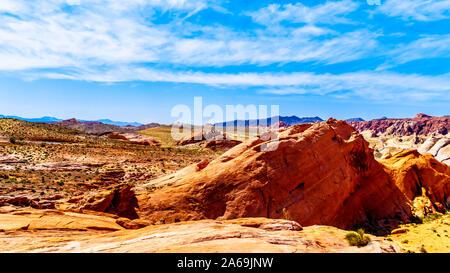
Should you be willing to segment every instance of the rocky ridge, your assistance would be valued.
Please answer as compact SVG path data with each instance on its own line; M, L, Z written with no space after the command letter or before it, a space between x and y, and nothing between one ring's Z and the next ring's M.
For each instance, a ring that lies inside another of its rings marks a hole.
M450 131L450 116L438 117L426 115L421 113L416 115L414 118L396 119L377 119L369 121L350 121L349 124L356 128L360 132L368 131L372 137L381 136L407 136L415 134L422 136L427 136L433 133L438 133L444 135L448 134Z

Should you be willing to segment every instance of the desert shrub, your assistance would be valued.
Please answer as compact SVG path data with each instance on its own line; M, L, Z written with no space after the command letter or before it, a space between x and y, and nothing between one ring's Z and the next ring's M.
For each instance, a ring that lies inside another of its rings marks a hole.
M370 242L371 242L371 238L367 235L365 235L365 233L363 229L360 229L355 232L353 231L346 234L345 238L351 246L356 246L360 247L365 246Z
M427 214L423 219L424 224L425 223L430 222L434 220L438 219L444 215L441 213L429 213L431 214Z
M282 211L283 217L283 219L287 220L291 220L291 217L289 211L285 208L284 207Z
M423 244L420 249L420 252L423 253L428 253L428 252Z
M16 141L15 137L11 136L9 140L10 143L12 144L16 144L17 141Z

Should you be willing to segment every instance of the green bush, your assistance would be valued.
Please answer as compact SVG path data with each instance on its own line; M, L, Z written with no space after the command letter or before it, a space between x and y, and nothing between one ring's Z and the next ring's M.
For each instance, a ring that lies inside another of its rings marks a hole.
M360 247L365 246L370 242L371 242L371 238L367 235L365 235L365 233L363 229L360 229L356 232L352 231L352 232L347 233L345 237L348 242L351 246L356 246Z
M426 223L430 222L437 219L441 218L443 215L444 214L440 213L436 212L438 213L432 213L428 214L423 218L423 222Z

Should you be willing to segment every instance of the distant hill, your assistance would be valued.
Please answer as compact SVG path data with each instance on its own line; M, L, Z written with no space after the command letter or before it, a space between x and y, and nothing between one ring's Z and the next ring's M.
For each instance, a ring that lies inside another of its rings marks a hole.
M53 117L46 116L39 118L25 118L17 116L10 116L0 115L0 118L11 118L30 122L39 123L53 123L63 121L63 119L61 119ZM78 120L79 122L95 124L96 121L97 123L98 124L105 124L119 126L142 126L143 124L136 122L127 122L115 121L108 119L101 119L99 120L92 121L84 120Z
M57 119L59 118L44 116L46 117L36 118L24 118L16 116L10 116L0 115L0 118L9 118L16 119L24 121L32 122L37 123L48 123L61 121L63 119Z
M139 126L143 125L143 124L136 122L125 122L115 121L108 119L102 119L98 120L95 120L104 124L106 124L120 126Z
M366 121L364 119L357 117L359 118L351 118L346 120L347 122L351 122Z
M216 126L221 126L225 127L234 126L257 126L264 123L264 125L265 125L269 126L274 124L276 120L275 117L271 117L273 118L262 119L250 120L237 120L213 124ZM289 126L297 124L308 123L313 123L319 121L324 121L319 117L304 117L300 118L296 116L279 116L278 119L279 122L282 122Z
M21 120L17 119L7 118L2 118L0 121L0 136L9 139L10 137L14 138L19 141L25 140L26 141L38 141L61 142L81 142L82 140L79 136L83 134L81 131L74 129L61 126L57 126L52 124L31 122Z
M82 131L91 134L98 135L102 135L115 132L120 133L124 133L133 131L135 127L134 126L130 127L124 127L108 124L104 124L100 122L82 121L77 120L74 118L66 120L60 121L53 123L53 124L62 126Z
M79 130L90 134L99 135L103 135L115 132L116 133L124 133L137 131L160 126L161 125L157 123L153 123L145 125L135 126L119 126L111 124L105 124L99 121L81 121L74 118L70 119L56 122L52 123L54 124L70 128Z

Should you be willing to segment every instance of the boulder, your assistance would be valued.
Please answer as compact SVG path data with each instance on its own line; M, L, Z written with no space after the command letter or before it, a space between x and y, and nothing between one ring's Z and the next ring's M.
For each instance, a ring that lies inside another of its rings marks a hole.
M175 145L180 146L188 145L189 144L193 144L207 140L226 140L226 134L221 132L217 130L213 127L207 126L200 131L194 131L191 135L190 137L186 137L176 142Z
M220 140L212 139L214 140L209 140L205 145L204 147L205 149L222 151L226 151L243 142L236 140L232 140L224 139Z
M134 219L138 218L136 211L137 206L138 206L136 197L133 189L131 185L121 184L122 185L115 186L111 189L98 192L91 192L79 199L77 198L72 198L72 201L76 204L63 205L65 204L60 205L60 208L75 210L88 210L113 214L130 219Z

